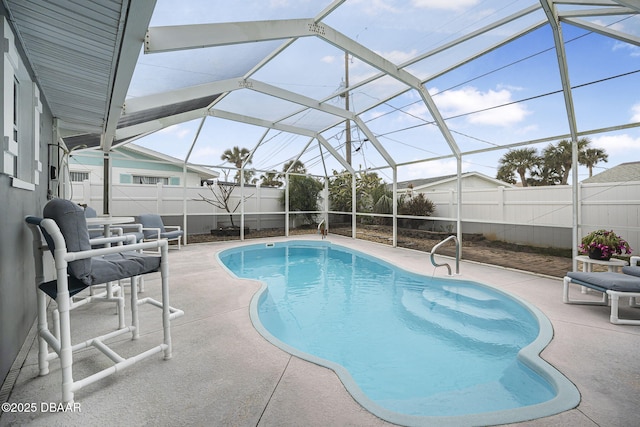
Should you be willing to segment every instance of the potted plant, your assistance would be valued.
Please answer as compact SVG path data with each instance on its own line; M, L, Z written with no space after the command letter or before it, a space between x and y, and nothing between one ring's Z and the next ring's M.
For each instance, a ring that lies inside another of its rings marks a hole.
M614 253L618 255L627 254L631 254L632 250L627 241L612 231L602 229L600 230L594 231L583 237L579 249L581 253L587 253L590 259L609 260Z

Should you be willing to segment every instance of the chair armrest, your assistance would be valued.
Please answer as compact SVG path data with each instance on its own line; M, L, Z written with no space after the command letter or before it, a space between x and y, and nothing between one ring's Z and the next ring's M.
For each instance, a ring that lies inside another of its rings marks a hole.
M141 231L151 231L155 233L157 237L153 237L151 238L160 239L160 236L161 232L160 228L147 228L143 227L142 226Z
M127 245L118 245L104 248L92 249L83 251L71 252L67 252L66 248L66 244L63 236L54 220L50 219L43 219L40 224L47 232L50 235L55 246L54 257L58 263L58 255L61 255L64 260L68 262L103 255L126 252L132 252L138 250L165 248L166 251L168 247L168 243L165 239L156 240L140 243L134 243ZM105 243L105 240L118 239L130 239L134 236L115 236L108 238L99 238L91 240L90 243Z
M169 226L165 225L165 230L178 230L178 232L181 228L181 226Z
M630 266L640 266L640 256L631 256L630 259Z
M119 224L117 227L122 229L125 232L141 232L143 231L142 224L136 223L132 223L134 224Z
M122 230L120 230L120 234L114 235L108 238L104 237L95 238L90 240L90 245L98 245L118 243L123 243L127 242L131 243L135 243L135 236L131 235L121 235Z
M131 252L148 249L157 249L167 245L168 248L168 242L163 239L146 242L124 245L113 246L109 247L76 252L66 252L65 259L68 262L76 260L89 258L97 256L126 252Z

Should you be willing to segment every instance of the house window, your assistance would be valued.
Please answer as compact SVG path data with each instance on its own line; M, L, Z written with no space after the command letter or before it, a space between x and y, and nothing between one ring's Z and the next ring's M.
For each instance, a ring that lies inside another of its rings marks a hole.
M39 155L40 151L40 140L42 105L38 88L36 84L32 82L26 68L19 55L15 42L15 37L5 17L0 19L0 25L4 41L3 67L0 67L0 81L2 85L2 105L4 113L3 118L0 122L2 129L0 145L0 172L12 177L11 182L12 187L28 190L34 190L39 183L42 166Z
M12 135L13 141L19 149L18 141L19 127L19 97L20 93L19 88L19 84L18 80L14 77L13 88L13 130ZM18 177L18 153L13 157L13 176Z
M71 171L70 174L70 178L72 182L82 182L86 180L89 180L89 173L87 172L77 172Z
M155 184L153 185L160 183L164 185L168 185L169 183L169 178L164 177L144 176L133 175L133 183L136 184Z

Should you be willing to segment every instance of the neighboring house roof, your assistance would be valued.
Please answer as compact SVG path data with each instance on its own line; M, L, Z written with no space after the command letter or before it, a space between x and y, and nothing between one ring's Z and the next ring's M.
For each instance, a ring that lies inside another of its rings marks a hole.
M397 184L398 190L408 189L410 184L414 190L417 190L430 187L436 185L440 185L449 182L457 180L457 174L428 178L418 179L399 182ZM469 172L461 174L462 179L473 177L477 177L493 184L496 186L515 187L513 185L497 179L488 176L478 172Z
M617 182L640 181L640 162L629 162L620 164L593 176L582 181L584 183L604 183Z
M168 155L143 147L133 144L129 144L117 148L117 150L129 150L144 155L154 157L167 163L182 167L184 161ZM206 179L211 178L219 178L219 173L204 167L187 164L187 170L199 174L201 177Z
M145 162L140 162L140 158L154 160L156 164L170 165L174 170L182 170L184 161L168 155L143 147L133 144L128 144L112 149L118 155L113 157L114 166L118 163L129 161L141 163L136 167L141 167L145 169L149 168L153 168L148 161L145 168ZM219 177L219 173L204 167L187 164L187 171L198 175L202 179L213 179ZM103 154L102 151L91 150L81 151L74 154L74 156L81 157L90 157L99 156L101 160Z

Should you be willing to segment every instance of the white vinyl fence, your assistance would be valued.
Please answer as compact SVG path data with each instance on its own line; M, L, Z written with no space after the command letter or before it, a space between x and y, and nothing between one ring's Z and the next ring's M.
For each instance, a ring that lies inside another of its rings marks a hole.
M466 233L481 233L490 238L516 243L550 247L571 248L572 211L572 186L546 186L544 187L473 189L464 190L462 197L462 231ZM141 213L160 213L169 225L182 225L182 218L185 207L188 215L187 234L209 233L212 229L230 226L231 221L228 213L199 199L212 196L209 187L190 187L151 185L112 184L112 196L111 215L134 216ZM600 228L612 229L629 241L635 253L640 253L640 182L600 184L579 184L580 202L578 213L580 227L579 236ZM244 194L245 227L253 229L284 228L285 216L281 200L283 189L252 187L236 187L229 203L234 208ZM457 208L457 196L455 191L434 191L425 193L426 197L435 203L436 209L429 226L434 229L448 230L455 223ZM101 184L85 182L73 184L73 200L94 207L100 214L103 204L103 189ZM239 227L241 207L233 217L234 225Z
M569 186L546 186L542 187L474 189L463 190L462 199L461 217L464 232L482 233L488 237L510 242L562 248L570 248L573 210L572 205L572 196L573 188ZM640 253L640 182L626 182L624 183L590 184L580 184L578 188L580 203L578 208L579 236L584 235L594 230L603 228L611 229L625 238L636 251ZM435 203L436 209L434 216L443 221L455 219L457 208L457 195L455 191L425 192L426 197Z

